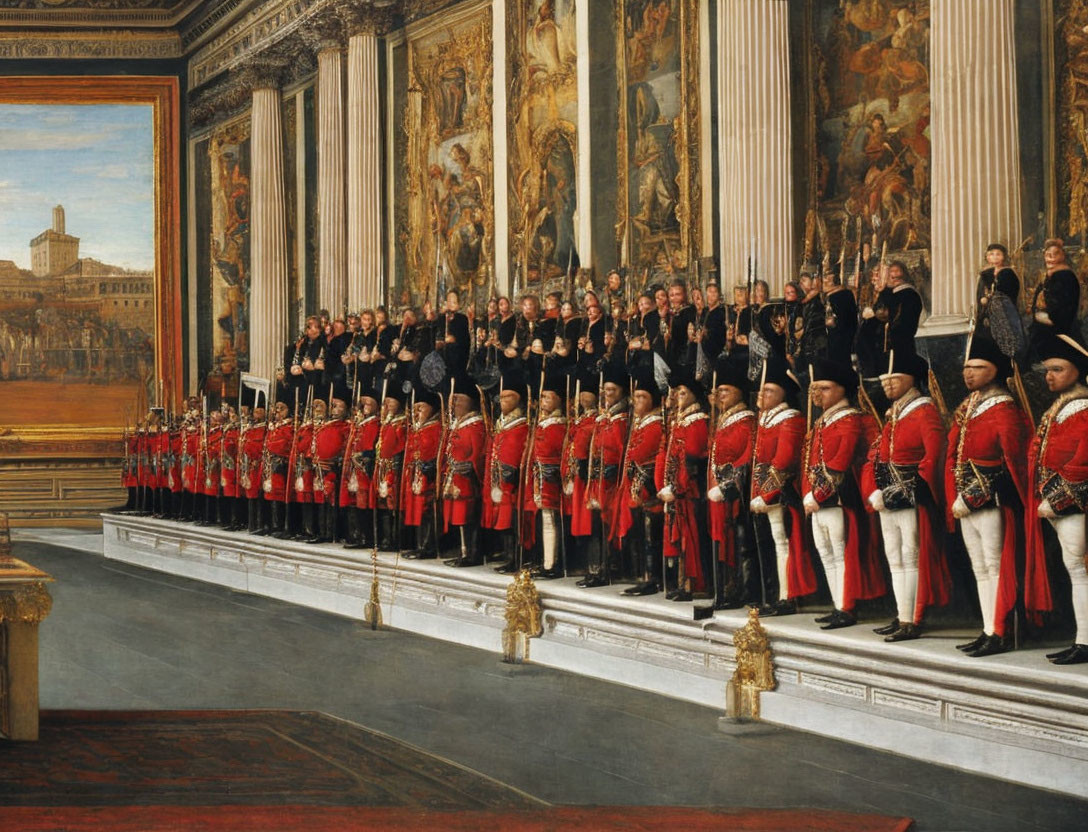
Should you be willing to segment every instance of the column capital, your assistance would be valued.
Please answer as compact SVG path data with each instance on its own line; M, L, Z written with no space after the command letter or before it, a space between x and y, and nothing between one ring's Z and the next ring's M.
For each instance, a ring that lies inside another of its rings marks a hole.
M278 89L282 87L287 77L290 63L287 58L276 55L261 55L248 59L236 69L237 84L251 93L259 89L266 88Z
M349 0L335 7L336 11L342 22L344 31L348 37L360 34L368 34L380 36L391 30L395 21L396 11L396 5L392 2L374 2L363 4L353 0Z
M307 21L307 25L298 31L306 46L315 56L326 50L342 50L346 44L348 34L343 20L340 15L338 6L333 6L316 15Z

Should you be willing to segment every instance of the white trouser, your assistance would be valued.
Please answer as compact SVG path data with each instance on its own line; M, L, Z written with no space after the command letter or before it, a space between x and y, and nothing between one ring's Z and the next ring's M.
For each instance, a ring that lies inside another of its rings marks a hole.
M994 632L994 622L1004 535L1003 517L999 508L991 507L970 513L960 521L962 535L976 581L983 620L983 631L991 636Z
M1051 518L1050 522L1056 533L1062 549L1062 558L1070 578L1072 590L1072 600L1076 623L1076 644L1088 644L1088 567L1085 562L1086 548L1086 518L1084 514L1074 514L1065 517Z
M816 546L822 563L832 596L834 607L841 610L844 596L845 564L845 516L842 507L826 507L811 514L812 528Z
M789 596L787 573L787 565L789 554L789 546L785 524L784 508L779 503L768 507L766 514L769 522L770 530L775 549L777 570L779 586L779 600L787 600Z
M541 511L542 517L542 534L543 566L544 570L551 570L555 565L558 547L557 514L556 510L545 509Z
M897 606L897 617L900 623L917 623L914 618L918 581L919 547L918 514L915 507L896 510L882 510L879 514L885 551L891 575L893 591Z

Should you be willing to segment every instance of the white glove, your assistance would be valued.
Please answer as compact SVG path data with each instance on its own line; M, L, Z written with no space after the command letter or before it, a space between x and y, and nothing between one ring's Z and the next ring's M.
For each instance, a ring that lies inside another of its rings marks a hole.
M768 507L762 496L760 496L753 499L750 504L750 510L754 513L765 513Z
M673 490L671 486L665 486L659 491L657 495L660 500L665 503L672 502L675 498Z
M958 519L962 519L972 512L963 499L961 495L957 495L952 507L953 516Z
M882 490L877 489L868 496L868 501L874 510L879 512L884 510L885 506L883 498Z
M1056 512L1052 508L1048 500L1044 499L1038 506L1037 513L1040 518L1056 518Z
M720 486L714 485L708 492L707 497L713 502L718 503L722 502L724 498Z
M1052 323L1051 319L1049 315L1046 311L1036 311L1034 315L1035 320L1040 323L1051 325Z
M574 489L574 485L573 481L569 481L564 483L563 490L564 495L569 496L573 494Z
M497 486L491 488L490 493L491 502L496 505L501 504L503 496L503 490Z
M304 478L300 476L296 478L295 487L296 491L304 491L305 489Z
M804 495L803 502L804 506L811 512L815 512L819 510L820 507L818 502L813 496L812 492L809 492Z

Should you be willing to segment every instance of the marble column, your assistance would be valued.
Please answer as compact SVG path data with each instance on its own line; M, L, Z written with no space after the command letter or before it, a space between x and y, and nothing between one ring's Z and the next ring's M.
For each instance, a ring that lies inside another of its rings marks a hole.
M251 169L251 291L249 314L250 352L250 372L265 378L272 377L289 336L288 261L285 209L283 136L280 89L260 82L252 94Z
M1015 0L931 0L932 225L932 314L925 327L932 333L962 331L971 315L977 273L983 266L986 245L998 241L1013 251L1021 242L1018 123L1015 57Z
M345 167L342 50L337 43L324 42L318 50L317 99L317 167L318 281L317 292L319 306L337 315L343 310L347 297L345 199Z
M770 283L772 294L778 294L795 269L791 156L788 0L719 0L717 21L719 64L719 135L721 239L721 280L724 287L745 280L748 256L756 258L757 275Z
M381 219L381 137L378 87L378 32L381 22L378 15L357 15L350 22L347 61L347 304L353 310L374 306L384 301Z

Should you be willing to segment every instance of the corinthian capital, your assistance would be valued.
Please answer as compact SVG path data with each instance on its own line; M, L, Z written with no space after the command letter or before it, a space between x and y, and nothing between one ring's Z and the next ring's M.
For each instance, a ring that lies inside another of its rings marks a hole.
M361 0L348 0L336 8L343 23L345 33L349 36L360 34L371 34L380 36L388 32L394 24L396 9L396 4L390 0L381 0L365 2Z
M247 90L251 93L255 90L265 88L281 88L288 74L289 60L278 55L271 55L261 54L248 59L238 67L236 76L239 87Z

